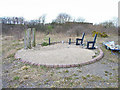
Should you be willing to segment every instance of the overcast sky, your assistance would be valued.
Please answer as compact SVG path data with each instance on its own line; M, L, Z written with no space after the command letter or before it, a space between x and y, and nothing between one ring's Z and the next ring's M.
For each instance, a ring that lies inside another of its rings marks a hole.
M25 18L27 20L33 19L37 19L39 17L44 14L46 14L46 22L50 22L54 19L56 18L59 13L65 13L70 14L73 18L82 17L88 22L97 23L112 19L114 17L118 17L118 3L120 0L0 0L0 17L6 16L10 16L10 17L14 16L21 17L21 16Z

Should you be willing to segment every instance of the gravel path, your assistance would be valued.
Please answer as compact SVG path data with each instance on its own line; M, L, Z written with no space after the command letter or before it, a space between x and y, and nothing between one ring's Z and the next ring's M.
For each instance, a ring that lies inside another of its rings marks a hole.
M93 55L94 57L95 53L93 50L91 50L85 49L80 47L80 46L73 45L63 44L55 44L55 45L40 47L39 46L40 50L35 49L29 50L23 50L25 49L20 50L16 53L16 57L18 57L25 61L34 63L39 64L54 65L59 65L74 64L78 64L86 62L91 61Z

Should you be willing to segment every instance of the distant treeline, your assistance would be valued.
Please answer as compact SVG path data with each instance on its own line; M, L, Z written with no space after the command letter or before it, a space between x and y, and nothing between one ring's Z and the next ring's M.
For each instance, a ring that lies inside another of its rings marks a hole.
M2 23L5 24L19 24L31 26L38 25L42 26L40 25L45 25L46 23L46 15L43 15L41 16L37 19L30 20L28 21L24 19L26 18L22 17L2 17L0 18ZM52 22L48 24L57 24L72 23L87 24L93 24L91 23L86 22L86 20L82 17L75 18L71 17L71 15L65 13L61 13L55 18L57 19L52 20ZM118 19L117 18L112 19L114 20L105 21L101 23L98 24L104 26L106 27L108 27L119 26L117 25Z
M44 24L45 24L46 20L46 15L43 15L41 16L37 19L26 21L24 17L1 17L2 23L5 24L18 24L31 25ZM68 22L81 22L79 23L85 22L85 19L81 17L76 18L78 19L73 18L68 14L64 13L60 13L56 18L57 19L52 20L51 24L52 23L55 23L60 24Z
M118 29L116 27L117 25L115 24L117 20L116 19L113 23L113 21L106 21L96 25L94 24L93 26L93 23L85 22L85 19L78 17L80 18L74 19L69 15L64 13L59 14L51 23L45 23L46 19L46 17L47 16L43 15L37 19L35 20L26 21L23 17L2 17L0 18L2 23L2 34L5 35L14 35L12 36L16 35L16 38L18 35L18 38L22 37L23 35L24 30L28 28L35 28L36 30L37 31L42 32L46 34L53 34L60 33L65 34L69 36L76 35L78 36L82 34L81 33L85 32L87 34L92 34L92 31L100 32L103 33L101 32L106 32L108 34L116 34L118 33Z

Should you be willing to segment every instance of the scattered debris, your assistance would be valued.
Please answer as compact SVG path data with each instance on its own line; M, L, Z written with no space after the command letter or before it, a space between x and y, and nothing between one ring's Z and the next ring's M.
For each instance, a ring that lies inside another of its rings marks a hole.
M114 41L110 41L108 42L103 42L103 46L104 44L106 48L114 51L120 51L120 45L115 45L115 42Z

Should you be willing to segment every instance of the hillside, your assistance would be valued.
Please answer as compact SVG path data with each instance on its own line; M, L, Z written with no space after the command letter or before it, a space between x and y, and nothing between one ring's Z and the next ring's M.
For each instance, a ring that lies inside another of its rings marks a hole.
M15 36L19 38L23 37L23 31L29 27L35 27L37 31L39 31L47 34L49 33L54 34L58 33L57 34L61 33L62 34L66 34L68 36L74 36L78 35L77 36L81 35L81 33L85 32L86 34L91 35L92 33L92 31L103 32L105 32L110 35L113 34L117 35L118 33L118 29L115 27L107 27L107 28L103 26L98 25L94 25L91 23L67 23L63 24L53 24L39 25L31 26L23 25L5 24L2 25L2 34L5 35Z

